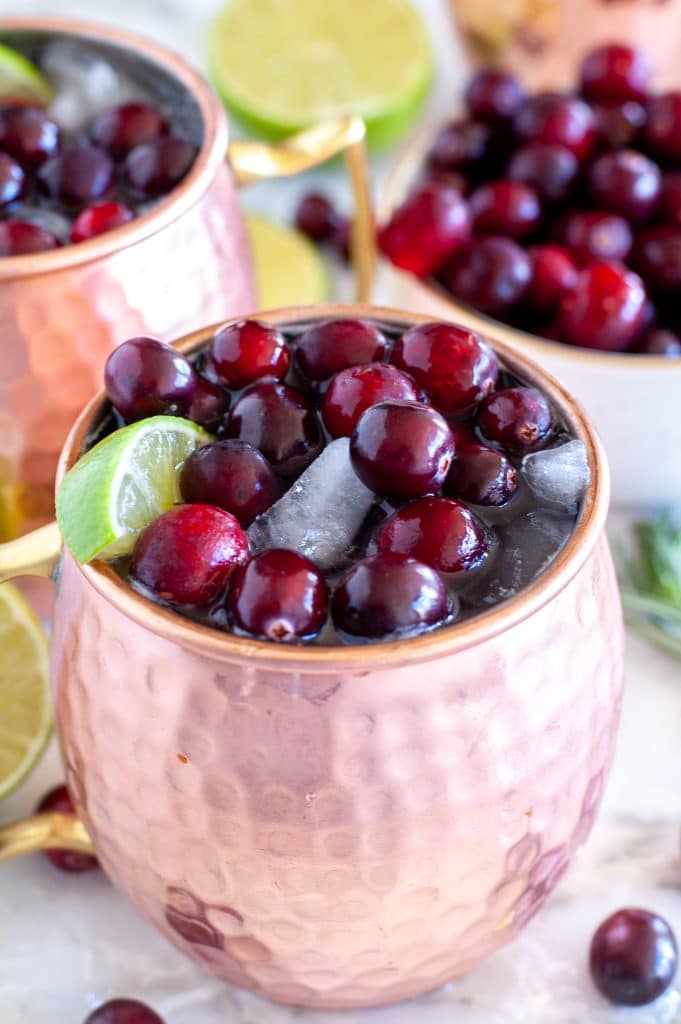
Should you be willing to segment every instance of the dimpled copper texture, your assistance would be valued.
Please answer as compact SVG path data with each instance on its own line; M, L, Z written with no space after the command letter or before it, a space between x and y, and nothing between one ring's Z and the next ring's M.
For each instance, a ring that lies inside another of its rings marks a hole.
M53 629L52 670L57 693L57 719L70 790L112 883L178 947L225 979L278 1001L323 1009L385 1004L437 986L466 971L517 933L548 897L591 827L613 751L622 681L622 627L616 581L603 529L609 485L600 447L579 410L551 380L502 347L510 368L546 388L588 446L593 481L579 525L553 567L517 597L468 622L407 641L348 648L288 648L221 634L151 605L104 566L79 567L67 553L63 560ZM95 403L71 435L60 471L73 461ZM347 307L339 312L367 316L367 308ZM293 313L270 315L279 324Z

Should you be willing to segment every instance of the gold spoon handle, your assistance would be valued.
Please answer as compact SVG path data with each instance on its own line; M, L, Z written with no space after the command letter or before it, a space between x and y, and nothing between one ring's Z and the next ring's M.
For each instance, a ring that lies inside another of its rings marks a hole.
M84 826L75 815L52 812L43 812L0 828L0 861L8 860L25 854L52 849L66 849L92 855L96 853Z

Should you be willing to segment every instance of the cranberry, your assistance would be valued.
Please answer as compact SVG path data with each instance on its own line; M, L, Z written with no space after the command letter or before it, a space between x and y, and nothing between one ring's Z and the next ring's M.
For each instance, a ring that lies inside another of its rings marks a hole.
M328 606L328 593L323 575L310 560L292 551L280 549L270 549L252 558L245 567L236 574L229 595L229 609L236 626L250 635L280 642L311 638L318 633L325 624Z
M396 366L410 374L435 406L445 415L468 416L486 395L495 388L499 372L498 361L494 352L477 334L456 325L444 323L432 323L415 326L401 336L395 344L392 360Z
M639 100L645 100L652 69L649 59L644 52L624 45L611 44L599 47L590 52L583 61L580 74L582 94L588 99L600 102Z
M462 172L451 170L440 170L430 167L426 167L423 171L418 183L417 188L424 188L433 185L437 187L443 186L456 190L465 196L469 194L471 190L471 185L469 180Z
M17 107L0 107L0 149L12 156L25 168L35 168L59 151L60 136L58 127L41 108Z
M657 328L649 331L637 345L635 351L641 354L674 357L681 356L681 338L668 329Z
M333 377L324 396L321 409L323 421L332 438L349 437L362 413L372 406L388 399L418 401L420 396L412 379L395 367L382 363L371 363L365 365L349 367L341 371Z
M632 146L636 142L642 131L647 119L646 109L642 104L635 101L627 101L622 103L600 105L594 108L597 124L601 148L620 149Z
M104 376L106 393L111 403L128 423L158 414L185 415L190 407L196 391L196 374L185 357L160 341L146 337L137 337L124 342L110 354L105 365Z
M589 967L594 984L609 1001L617 1005L640 1006L652 1002L668 989L673 980L677 964L677 947L674 935L668 923L661 917L649 911L636 908L625 908L611 915L599 926L592 939L589 955Z
M387 345L386 337L371 321L359 319L334 319L317 322L300 336L295 351L295 362L301 372L309 380L322 382L347 367L379 361L385 356Z
M188 504L177 506L159 516L140 535L135 545L130 568L130 578L162 600L181 605L205 605L215 599L224 588L235 567L247 561L249 550L248 539L237 519L223 509L207 504Z
M455 122L444 126L438 134L429 151L427 159L429 167L441 171L466 170L476 170L488 160L491 140L491 130L487 125L474 122Z
M44 851L45 856L55 866L63 871L76 873L94 869L99 866L96 858L80 852L63 849L50 849ZM69 793L65 785L58 785L48 792L42 799L37 808L37 813L49 812L63 814L74 814L75 810Z
M95 144L105 150L116 159L121 159L137 146L155 139L169 132L168 122L157 108L148 104L139 102L131 102L114 107L99 114L92 123L90 130L90 137Z
M562 146L549 143L536 142L525 145L516 151L509 162L507 173L508 178L532 187L540 199L548 203L560 202L568 197L577 179L579 166L574 153Z
M533 189L519 182L507 180L500 180L484 184L474 191L470 198L470 209L473 219L474 230L479 234L489 234L500 235L516 239L524 238L535 230L541 219L541 208L537 194Z
M369 557L356 563L340 581L333 595L331 610L334 624L338 630L351 636L367 639L383 639L409 635L438 625L450 615L451 605L444 583L433 569L412 558L399 554L386 553Z
M329 241L338 227L338 216L332 204L325 196L315 193L310 193L302 198L297 208L295 216L295 223L298 229L312 240L319 243Z
M371 407L359 419L351 436L350 453L354 470L365 485L386 498L408 499L439 490L443 485L454 456L454 444L451 431L445 419L432 408L413 402L388 400Z
M594 263L581 271L574 289L562 298L559 317L559 326L563 339L567 342L581 347L613 351L624 351L633 347L643 328L646 303L646 292L643 282L636 274L617 264L603 261Z
M482 506L500 506L509 501L517 490L517 472L507 457L500 452L481 444L470 444L456 449L456 456L445 484L445 490L448 495Z
M113 189L115 182L115 174L113 162L105 153L98 149L88 146L76 146L50 158L40 168L37 175L37 184L44 194L70 207L82 207L105 197Z
M187 418L210 430L215 430L221 425L229 409L230 401L229 396L223 388L211 381L197 375L196 380L196 386L193 400L187 412Z
M590 107L579 98L552 93L543 93L530 98L524 102L516 118L515 124L519 138L525 142L541 142L561 145L572 151L579 160L588 156L596 142L597 134L594 114Z
M0 209L4 208L22 197L26 191L26 181L24 173L20 165L11 157L4 153L0 152Z
M530 285L525 297L525 302L532 312L540 316L549 316L555 313L563 296L575 286L578 276L578 270L572 257L566 249L556 245L545 244L536 246L528 250L532 265L532 276Z
M441 573L452 574L470 570L480 565L490 550L490 533L480 519L462 502L447 498L433 497L423 497L408 504L388 518L380 527L375 537L375 543L378 554L392 553L405 555L418 559Z
M196 156L196 149L189 143L178 138L163 137L136 146L126 157L123 167L123 182L132 195L139 199L152 199L167 194L181 181L191 166Z
M205 503L221 508L235 516L244 527L248 527L256 517L266 511L281 495L281 486L273 469L258 449L240 440L231 439L218 441L195 450L186 460L180 473L180 490L184 501L192 503Z
M95 1009L87 1018L84 1024L164 1024L163 1020L151 1008L136 1000L124 998L111 1000Z
M681 228L681 172L667 172L662 177L661 193L657 211L657 219L661 222Z
M492 394L483 402L478 414L478 424L484 438L512 453L521 454L540 448L553 432L555 424L553 413L548 401L542 393L533 387L519 386L506 389Z
M94 237L130 222L135 216L132 210L118 202L108 202L85 208L74 221L71 229L70 240L75 243L86 241Z
M465 102L472 116L482 121L492 123L502 122L515 116L525 96L523 88L515 77L505 72L490 68L481 70L470 79L465 94Z
M453 294L485 313L496 315L511 309L523 296L531 280L531 264L527 253L509 238L486 237L475 241L468 251L455 258L443 274L443 281Z
M555 240L566 247L579 264L587 264L596 260L624 260L630 252L633 242L632 231L625 219L615 214L598 210L574 210L569 212L556 223L553 233Z
M15 220L0 221L0 256L13 256L47 251L60 247L60 241L52 232L33 223Z
M232 409L227 422L227 435L245 441L260 449L279 475L286 477L297 477L316 457L323 448L323 438L320 423L310 402L300 391L279 382L266 381L254 384L241 395Z
M352 235L352 223L349 218L343 217L339 215L337 224L330 236L329 241L329 245L345 263L349 263L351 257Z
M665 163L670 163L678 165L681 161L681 91L675 91L652 97L648 103L646 125L644 131L644 136L649 150L654 157Z
M656 207L660 195L661 179L659 168L644 155L633 150L623 150L605 154L597 159L589 170L589 187L592 198L595 202L635 223L648 219Z
M650 228L640 234L637 238L632 257L632 264L640 274L650 291L661 296L678 296L681 285L681 228L670 226Z
M395 265L420 277L426 277L436 272L450 256L469 243L471 235L471 218L466 202L456 190L432 183L408 197L393 215L391 220L379 233L379 243L382 251Z
M210 349L210 363L218 382L227 388L239 390L263 377L284 378L289 368L290 353L283 335L278 329L255 320L244 320L229 324L219 330L214 337Z

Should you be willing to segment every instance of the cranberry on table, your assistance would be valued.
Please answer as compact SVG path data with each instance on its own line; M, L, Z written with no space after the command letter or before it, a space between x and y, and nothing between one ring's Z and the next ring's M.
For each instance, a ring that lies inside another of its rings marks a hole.
M554 239L567 248L578 264L587 264L596 260L608 260L617 261L626 259L631 250L633 242L633 233L628 223L622 216L602 210L573 210L566 213L556 224L553 231Z
M678 296L681 285L681 228L672 226L661 226L647 229L637 236L631 259L632 264L644 280L649 290L654 294L663 297L667 296L671 297Z
M524 300L529 309L538 316L549 316L556 312L562 297L575 286L578 276L578 270L573 258L564 247L544 243L528 249L532 267L532 275L530 284Z
M528 186L516 181L500 180L483 184L470 195L469 203L475 232L479 234L492 234L518 239L523 238L532 233L540 223L541 215L541 206L536 192Z
M452 574L468 571L480 565L491 549L492 534L477 516L462 502L448 498L432 497L423 497L408 504L392 515L382 524L374 538L378 554L395 553L415 558L441 573Z
M230 389L239 390L263 377L284 378L288 370L290 359L289 348L281 332L276 328L255 320L243 320L225 326L216 333L210 346L210 366L220 384Z
M312 240L318 243L329 241L338 227L339 218L332 204L323 194L311 193L301 199L295 213L295 223L297 228Z
M47 251L58 248L61 244L58 238L50 231L35 224L17 220L0 221L0 256L14 256Z
M74 221L71 229L70 238L71 242L76 243L83 242L127 223L134 219L135 215L130 208L121 203L112 201L89 207L82 211Z
M136 1000L124 998L118 998L109 1001L95 1009L87 1018L83 1024L164 1024L162 1018L146 1005Z
M489 126L475 122L462 121L450 123L442 128L432 144L428 154L428 166L441 171L475 170L489 158L491 134Z
M502 71L490 68L481 70L471 78L465 92L465 102L473 118L494 124L512 118L517 112L525 96L523 88L515 77Z
M454 456L454 443L451 431L445 419L433 409L419 403L389 400L371 407L360 417L351 436L350 455L356 473L365 485L381 496L394 499L409 499L438 491L444 483Z
M442 274L442 279L447 288L456 296L483 312L493 315L501 314L513 308L523 296L530 284L532 272L529 256L519 245L510 239L490 236L475 241L468 250L455 258Z
M328 605L328 591L323 575L309 559L292 551L281 549L270 549L254 557L235 576L228 599L229 611L237 627L251 635L279 642L286 642L314 637L326 623Z
M599 137L599 148L606 149L620 149L630 147L635 144L641 134L647 119L646 108L640 103L632 100L621 103L613 103L601 104L594 107Z
M592 199L601 206L624 217L632 223L639 223L649 218L654 211L660 197L661 183L661 175L658 166L642 154L634 150L623 150L605 154L597 159L589 170L589 188Z
M244 527L249 526L256 517L266 511L281 495L282 487L272 468L260 451L251 445L236 439L228 439L206 445L194 451L186 460L180 473L180 492L185 502L215 505L234 515Z
M78 873L94 869L99 866L96 858L90 855L66 849L50 849L44 851L44 855L53 865L61 870L68 872ZM74 814L75 810L70 795L66 786L62 784L55 787L44 796L36 809L36 813L50 812L62 814Z
M316 457L324 447L321 425L313 406L304 394L296 389L279 382L261 381L250 386L239 398L230 412L226 426L227 436L234 437L253 445L260 450L280 476L289 478L298 476Z
M559 316L559 329L564 340L573 345L589 348L613 351L625 351L633 347L641 333L645 321L647 296L643 282L639 276L621 265L604 261L594 263L582 270L572 291L562 298Z
M58 127L43 110L35 107L9 106L0 108L0 150L12 156L25 168L35 168L49 158L57 153L60 147L60 135Z
M580 71L581 92L587 99L602 102L641 100L646 98L648 87L652 72L652 66L645 52L624 45L610 44L596 48L585 57Z
M183 605L207 605L221 593L235 568L247 560L249 552L248 539L237 519L223 509L207 504L187 504L177 506L159 516L140 535L135 545L130 568L130 577L161 600Z
M420 277L425 277L434 273L456 252L468 244L471 237L471 216L466 202L457 190L431 183L408 197L393 214L390 222L380 230L378 239L381 250L395 265Z
M644 909L625 907L604 920L593 936L589 953L589 965L591 976L597 988L614 1005L641 1006L652 1002L665 992L672 983L677 968L677 944L670 925L660 916Z
M581 160L589 155L595 144L597 137L596 123L593 111L587 104L578 98L554 93L543 93L527 99L523 104L515 120L515 125L518 136L524 143L537 142L548 143L561 145L573 152L576 157Z
M369 320L345 318L321 320L308 329L298 338L295 350L295 363L303 375L310 381L324 381L340 371L349 367L380 361L385 355L387 348L387 340L379 328Z
M22 197L26 191L26 177L19 163L7 154L0 152L0 209L5 208Z
M681 337L670 330L662 328L657 328L649 331L636 346L634 351L641 354L674 357L681 357Z
M169 130L168 122L158 109L150 104L139 102L130 102L104 111L97 116L90 127L90 137L95 144L105 150L116 159L124 157L136 146L167 134Z
M540 198L547 203L561 202L568 197L577 179L579 168L578 160L572 151L560 145L550 143L534 142L526 145L516 150L508 164L507 177L512 180L532 187Z
M411 376L437 409L445 415L466 416L494 389L499 375L499 365L495 353L477 334L459 326L445 323L431 323L415 326L400 336L394 346L392 362Z
M196 373L183 355L158 340L146 337L130 339L119 346L110 354L105 365L104 376L106 394L112 404L128 423L158 414L186 415L194 399L196 388Z
M681 172L666 172L662 177L660 198L656 212L656 219L663 224L671 225L681 228Z
M651 155L665 164L681 165L681 91L673 91L649 98L647 109L647 119L644 131L645 142Z
M58 200L70 207L81 207L102 199L111 192L115 184L115 171L113 162L107 154L92 146L76 146L48 159L40 168L37 175L38 186L43 193L52 199Z
M420 396L413 380L399 369L388 364L378 362L349 367L334 375L322 400L321 413L326 428L333 438L350 436L360 416L370 407L388 399L418 401Z
M438 625L451 615L452 605L443 582L437 572L415 559L404 555L387 553L368 557L356 563L340 581L334 592L331 605L331 614L336 629L351 636L369 640L395 638Z
M518 386L499 391L490 396L483 402L478 414L478 424L482 434L486 440L501 447L510 453L521 454L540 448L553 432L555 425L552 409L546 397L534 387Z
M503 453L484 445L473 443L457 448L455 458L444 486L445 494L481 506L494 507L503 505L511 499L517 490L517 470Z
M136 146L126 157L123 167L123 183L132 195L141 200L157 198L170 192L182 179L193 164L196 154L195 148L189 143L179 138L162 137Z
M187 418L199 424L209 430L216 430L222 423L229 409L230 401L228 393L220 386L202 376L197 375L194 397L187 411Z

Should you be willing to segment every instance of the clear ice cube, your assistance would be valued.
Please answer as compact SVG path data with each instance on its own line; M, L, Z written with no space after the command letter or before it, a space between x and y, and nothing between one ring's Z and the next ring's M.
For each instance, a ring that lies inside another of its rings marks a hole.
M525 455L521 465L521 471L529 487L537 498L553 507L576 512L582 497L589 483L590 475L585 444L578 440L571 440L561 446Z
M62 128L70 132L77 132L83 129L92 118L105 109L136 99L146 99L144 91L130 79L118 71L113 65L83 44L66 39L59 39L50 43L43 52L42 67L55 86L56 92L50 111L51 115Z
M373 493L359 479L353 469L349 453L349 439L341 438L331 442L277 503L256 519L247 532L252 546L256 551L271 547L279 547L294 550L310 559L321 569L327 570L341 567L347 559L359 531L375 499Z

